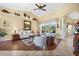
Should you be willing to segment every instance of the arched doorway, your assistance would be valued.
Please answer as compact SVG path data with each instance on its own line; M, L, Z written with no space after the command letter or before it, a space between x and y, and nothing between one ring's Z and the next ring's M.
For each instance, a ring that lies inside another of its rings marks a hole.
M66 19L65 18L65 23L67 27L67 34L69 35L73 35L73 34L75 30L75 26L74 26L79 19L79 12L78 12L74 11L76 12L71 12L66 15L65 17Z

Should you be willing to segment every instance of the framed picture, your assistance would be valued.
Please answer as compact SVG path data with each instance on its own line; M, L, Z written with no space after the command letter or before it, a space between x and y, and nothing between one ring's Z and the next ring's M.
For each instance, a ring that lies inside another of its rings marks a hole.
M42 33L55 33L56 27L53 25L46 25L42 26Z
M31 21L24 20L24 30L31 30Z

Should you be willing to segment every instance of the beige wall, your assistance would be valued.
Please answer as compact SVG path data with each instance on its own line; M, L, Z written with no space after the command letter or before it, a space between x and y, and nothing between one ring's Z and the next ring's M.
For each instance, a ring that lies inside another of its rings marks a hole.
M16 27L18 31L22 31L23 29L23 24L24 26L23 22L24 20L28 20L31 21L31 26L32 24L31 28L32 30L37 29L38 29L38 21L30 20L32 19L27 19L22 16L17 16L12 14L8 14L1 12L0 13L0 28L1 28L5 29L11 39L11 35L15 28ZM4 28L3 23L5 19L6 23L6 26ZM37 16L31 15L32 18L35 17ZM30 14L30 13L29 12L29 14Z
M26 13L32 16L33 17L34 17L38 18L38 19L40 22L40 23L44 22L44 23L48 21L48 20L52 20L53 18L57 18L58 20L57 21L58 23L60 18L61 20L62 16L64 16L70 13L71 12L78 11L79 13L79 4L66 4L64 7L59 9L55 11L51 11L44 15L39 17L39 18L37 16L32 14L31 12L26 12L28 11L24 12L26 11L22 11L7 9L10 11L12 12L10 13L19 12L21 13L21 16L16 16L12 14L7 14L0 12L0 28L4 27L3 26L3 21L6 20L7 26L5 28L9 34L10 33L15 29L13 28L17 27L19 31L23 29L23 20L25 20L25 18L24 18L22 13ZM31 26L33 30L36 29L38 29L38 25L39 26L37 21L35 21L31 20L32 24L32 26ZM64 18L67 19L66 17ZM0 8L0 10L1 10L1 9ZM67 21L68 21L69 20L67 20Z
M48 21L49 20L54 20L52 19L57 18L59 20L57 22L59 23L59 21L61 18L64 18L64 22L66 25L68 21L72 23L74 23L78 20L73 21L75 20L72 21L72 19L70 19L67 17L66 17L69 13L74 12L79 12L79 4L75 3L76 4L70 3L72 4L66 4L65 6L54 11L51 11L46 14L42 16L40 16L40 24L42 22L43 23ZM61 34L60 33L60 28L61 26L55 30L57 30L57 33ZM60 24L61 24L61 23L60 22Z

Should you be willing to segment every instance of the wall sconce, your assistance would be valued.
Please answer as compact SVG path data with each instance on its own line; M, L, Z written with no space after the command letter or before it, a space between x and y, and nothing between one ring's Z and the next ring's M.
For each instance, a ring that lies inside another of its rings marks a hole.
M67 24L67 29L70 24L69 21Z
M57 24L57 28L59 28L59 24Z
M3 24L4 28L6 25L6 21L4 19Z

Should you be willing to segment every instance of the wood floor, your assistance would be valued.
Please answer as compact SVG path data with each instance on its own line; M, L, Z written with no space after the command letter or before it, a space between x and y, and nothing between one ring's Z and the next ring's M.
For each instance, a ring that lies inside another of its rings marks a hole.
M7 51L5 50L11 51L15 50L19 50L23 51L21 50L25 51L28 50L26 51L37 50L43 50L43 49L34 45L34 44L29 46L25 44L22 40L18 40L16 41L0 41L0 51ZM58 40L57 42L58 43L51 46L49 46L48 45L47 50L51 50L55 49L60 42L62 40Z
M18 40L16 41L0 41L0 51L7 51L5 50L10 51L15 51L13 50L17 51L18 50L27 51L36 50L34 51L39 50L43 50L43 49L34 45L34 44L30 46L27 46L22 40ZM52 46L48 46L47 50L51 50L55 49L57 45L55 44Z
M34 45L30 46L28 46L20 40L16 40L18 41L0 41L0 50L40 50L42 49Z
M8 56L74 56L76 52L74 52L74 48L73 48L73 36L71 35L69 36L69 35L68 36L67 35L65 39L62 40L61 39L59 39L58 38L55 40L56 41L56 48L54 48L54 50L51 48L52 50L49 50L49 51L47 50L47 51L39 51L39 49L34 50L35 48L33 50L30 47L29 50L27 49L26 50L23 50L23 48L20 49L20 48L19 48L20 46L17 48L16 49L11 49L11 47L8 49L8 51L4 51L4 50L6 50L6 48L4 49L3 45L1 45L1 44L4 44L0 42L0 54L1 56L4 56L4 55L7 56L8 55ZM25 44L24 43L20 43L20 41L18 41L18 42L16 41L17 46L19 44L19 45L22 45L22 48L24 44L26 48L28 48L28 46ZM8 44L9 41L8 42L4 43L5 45ZM13 45L12 43L9 43ZM7 45L7 47L10 47ZM15 50L15 51L12 51L12 50ZM1 48L1 46L3 47ZM1 51L2 49L3 51ZM11 50L10 52L9 50ZM78 51L77 53L79 53ZM16 50L18 50L16 51ZM18 42L19 42L19 43ZM15 43L14 43L15 44ZM17 44L18 43L18 44ZM53 46L52 47L53 47ZM4 50L3 49L4 49ZM22 51L21 51L22 50Z

